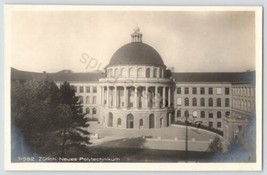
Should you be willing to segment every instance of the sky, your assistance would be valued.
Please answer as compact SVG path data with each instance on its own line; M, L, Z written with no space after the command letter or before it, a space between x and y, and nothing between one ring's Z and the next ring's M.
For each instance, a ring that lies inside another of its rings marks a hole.
M20 70L39 72L56 72L67 69L76 72L88 72L102 70L108 64L110 59L117 49L131 41L130 35L137 25L143 35L143 42L151 46L157 50L168 68L174 68L174 72L237 72L251 70L255 70L255 16L254 12L230 11L120 11L16 11L12 13L11 26L12 34L11 46L12 50L11 59L11 66Z

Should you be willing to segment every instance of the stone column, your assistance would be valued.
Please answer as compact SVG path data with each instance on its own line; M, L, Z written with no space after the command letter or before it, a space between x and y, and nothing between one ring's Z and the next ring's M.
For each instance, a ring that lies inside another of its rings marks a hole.
M115 108L117 108L117 86L114 87L115 93L114 92L115 96L115 100L114 98L115 102L114 100L115 104L114 102Z
M102 103L104 107L105 103L104 105L105 97L105 86L102 86L103 92L102 101L103 99Z
M172 106L171 105L171 87L169 87L168 90L168 107Z
M162 92L163 100L163 109L165 106L165 95L166 97L165 93L165 89L166 87L164 85L163 90L163 94Z
M146 91L145 96L145 101L144 99L145 103L145 107L148 108L148 86L145 87L146 89L145 93Z
M124 86L124 107L127 108L127 98L128 100L127 95L127 88L128 87Z
M102 107L103 103L103 90L101 85L100 87L100 104Z
M158 97L158 88L159 87L155 86L155 98L154 96L155 102L155 108L158 108L159 104L158 106L158 100L159 102Z
M109 95L109 86L107 86L107 100L106 98L107 102L107 107L109 107L109 102L110 104L109 98L110 100Z
M135 90L134 99L135 99L134 108L137 108L138 106L137 101L138 103L137 94L137 88L139 87L135 86Z

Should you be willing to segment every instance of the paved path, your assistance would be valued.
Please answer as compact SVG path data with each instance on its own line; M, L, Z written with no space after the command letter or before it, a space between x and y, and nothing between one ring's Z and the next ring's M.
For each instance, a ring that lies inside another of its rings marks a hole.
M133 138L146 136L148 138L152 138L146 140L144 144L145 148L153 149L174 150L185 150L185 129L183 126L179 127L175 127L173 126L164 128L142 129L124 129L104 127L101 125L95 123L91 123L88 129L92 136L98 133L99 138L91 137L92 146L98 145L112 141L121 139L126 138ZM210 140L214 138L216 134L190 128L188 130L189 150L196 151L206 151L210 142Z

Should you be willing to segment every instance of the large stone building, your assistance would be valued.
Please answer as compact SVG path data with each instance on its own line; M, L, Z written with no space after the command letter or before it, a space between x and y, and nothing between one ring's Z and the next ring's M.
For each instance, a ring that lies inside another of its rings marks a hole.
M192 122L199 122L203 125L220 130L224 132L224 136L228 141L232 141L237 138L243 138L248 124L248 117L255 117L255 71L220 73L180 73L172 72L164 63L159 53L152 47L142 42L142 35L137 27L131 35L133 41L118 49L111 58L103 73L73 73L67 70L56 73L50 73L51 76L58 85L65 81L70 82L73 86L83 105L87 117L91 119L96 119L101 124L107 127L131 129L129 128L142 129L167 127L176 121L184 122L186 119ZM30 79L35 74L12 69L12 79Z

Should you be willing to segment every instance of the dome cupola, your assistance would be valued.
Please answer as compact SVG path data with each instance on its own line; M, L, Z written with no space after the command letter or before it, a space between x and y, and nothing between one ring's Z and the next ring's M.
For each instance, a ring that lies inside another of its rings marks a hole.
M166 67L159 53L152 47L142 42L142 34L140 31L139 27L136 27L131 35L132 39L132 42L125 45L119 48L113 55L108 65L108 66L123 65L153 65L157 66Z

